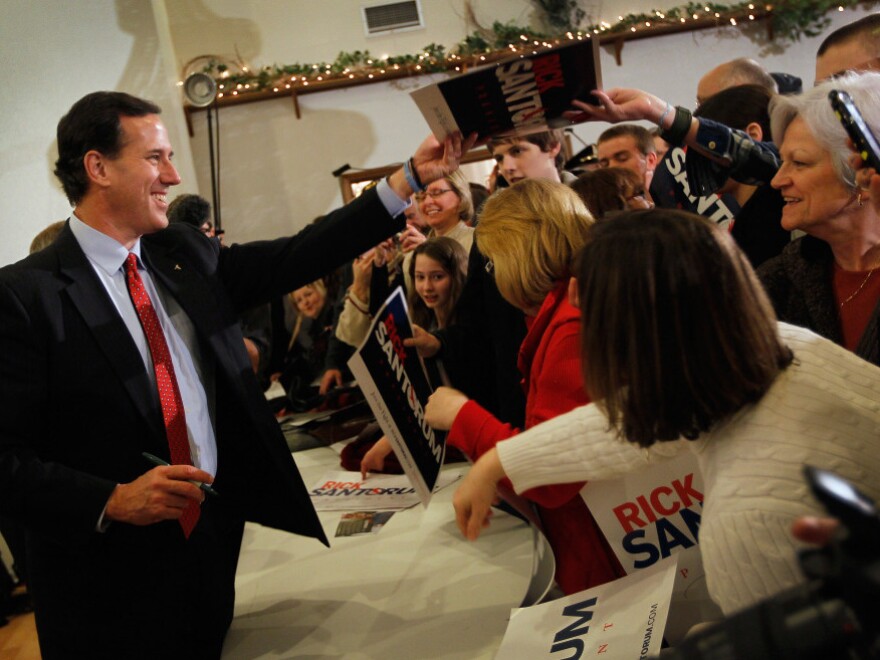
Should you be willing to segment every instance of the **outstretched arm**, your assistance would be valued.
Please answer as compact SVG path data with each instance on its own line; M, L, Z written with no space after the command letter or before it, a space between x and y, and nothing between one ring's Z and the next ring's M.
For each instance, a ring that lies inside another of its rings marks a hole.
M642 90L622 88L613 88L608 90L596 90L591 93L599 100L600 105L592 105L576 100L572 103L578 110L569 112L565 115L574 122L601 121L612 123L642 120L652 122L667 131L672 129L676 116L676 109L663 99ZM682 132L683 136L679 143L693 144L696 134L699 125L699 120L692 117Z
M676 455L688 446L687 440L657 443L646 450L620 439L615 431L609 429L607 420L597 407L592 404L574 409L498 444L479 459L462 482L454 499L459 527L469 539L474 540L487 523L487 510L495 496L496 486L501 479L509 478L517 493L543 485L615 478Z
M600 105L596 106L577 101L572 102L577 109L565 115L574 121L606 121L612 123L640 120L652 122L661 129L661 136L675 147L686 145L695 158L688 158L687 172L692 194L707 195L717 190L729 178L751 185L769 182L775 174L779 166L778 154L771 144L752 140L746 133L705 118L696 118L685 108L677 107L650 93L635 89L616 88L603 91L597 90L592 93L600 100Z

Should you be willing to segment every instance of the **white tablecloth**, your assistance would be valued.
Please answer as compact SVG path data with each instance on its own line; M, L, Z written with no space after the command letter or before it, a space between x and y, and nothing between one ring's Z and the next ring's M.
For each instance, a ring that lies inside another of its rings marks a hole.
M236 582L237 593L235 618L225 644L223 659L289 658L404 659L441 658L469 660L492 658L503 636L511 607L518 606L529 584L533 558L532 534L527 524L497 511L490 526L475 543L466 542L457 530L451 504L455 485L436 493L427 511L422 506L396 513L378 534L334 538L339 512L319 514L332 547L328 550L319 542L250 524L246 528ZM329 470L338 469L338 455L329 448L319 448L293 454L307 486Z

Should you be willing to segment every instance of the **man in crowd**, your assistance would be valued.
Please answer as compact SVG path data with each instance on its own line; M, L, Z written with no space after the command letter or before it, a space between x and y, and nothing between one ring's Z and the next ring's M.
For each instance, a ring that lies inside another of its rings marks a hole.
M736 199L730 195L723 195L713 190L694 190L689 181L681 177L681 173L687 170L687 155L683 149L675 148L673 157L664 163L658 157L658 164L653 181L652 197L658 206L684 208L701 214L723 224L731 221L739 209ZM697 103L701 104L719 92L736 86L750 84L764 88L771 94L777 93L777 83L762 65L749 58L738 58L721 64L703 75L697 86Z
M774 146L766 143L754 143L748 136L732 132L724 126L715 126L692 119L687 130L681 132L681 141L687 143L701 157L692 159L699 162L699 167L693 167L689 158L687 171L692 190L704 191L716 189L732 172L742 183L753 184L769 182L779 167L778 154ZM880 69L880 12L861 18L834 31L828 35L817 50L816 67L816 83L847 71L864 71Z
M652 135L648 129L636 124L618 124L604 131L599 137L597 143L597 155L600 167L617 167L631 170L637 174L647 192L657 163L657 156Z
M880 12L862 18L838 29L827 36L818 49L817 54L815 80L819 82L848 70L868 71L880 69Z
M59 124L56 172L75 211L52 246L0 271L0 389L4 406L0 421L0 514L14 516L26 525L30 581L43 660L58 658L218 658L233 615L235 572L245 519L327 542L278 426L267 407L245 353L237 313L314 280L401 229L400 213L413 190L456 169L463 147L459 138L427 139L407 163L376 188L296 236L226 248L181 224L168 226L166 196L179 181L166 129L154 104L120 92L96 92L76 102Z
M168 205L167 214L169 222L182 222L192 225L209 237L214 237L214 229L211 219L211 203L199 195L191 194L183 194L178 196Z
M721 91L735 86L750 84L760 86L775 94L778 90L776 81L764 67L754 60L747 58L739 58L723 63L706 73L700 80L697 87L697 101L700 105L708 98Z
M535 178L560 182L563 178L575 178L561 169L564 159L562 152L562 135L560 131L551 130L512 138L501 138L490 140L488 148L498 164L499 173L510 186L520 180Z

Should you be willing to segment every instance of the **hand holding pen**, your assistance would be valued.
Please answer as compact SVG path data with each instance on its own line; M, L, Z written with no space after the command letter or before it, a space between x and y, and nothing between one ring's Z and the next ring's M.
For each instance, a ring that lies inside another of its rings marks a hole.
M148 525L165 520L174 520L179 519L186 507L194 501L201 504L208 495L217 496L217 491L207 484L213 480L212 475L191 465L169 465L161 459L145 453L143 457L158 468L146 471L130 483L118 483L108 498L104 511L104 519L138 525Z
M194 485L207 494L215 497L219 497L219 493L209 485L203 482L192 480L186 480ZM160 467L166 467L171 465L159 457L147 452L142 452L142 456L148 461L154 465Z

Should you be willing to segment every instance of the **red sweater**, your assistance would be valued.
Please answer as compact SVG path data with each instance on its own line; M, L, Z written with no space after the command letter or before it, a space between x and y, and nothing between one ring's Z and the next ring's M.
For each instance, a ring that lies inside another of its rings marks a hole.
M526 393L525 427L529 428L590 402L583 386L580 355L580 313L567 301L567 282L560 282L548 295L535 318L527 317L528 332L520 348L518 365L523 376L523 386ZM585 484L576 483L540 487L526 491L523 495L536 503L545 532L557 562L556 581L565 593L569 594L610 581L625 574L579 494ZM475 402L469 400L457 415L447 437L447 442L475 460L502 440L517 434L519 430L498 420Z

